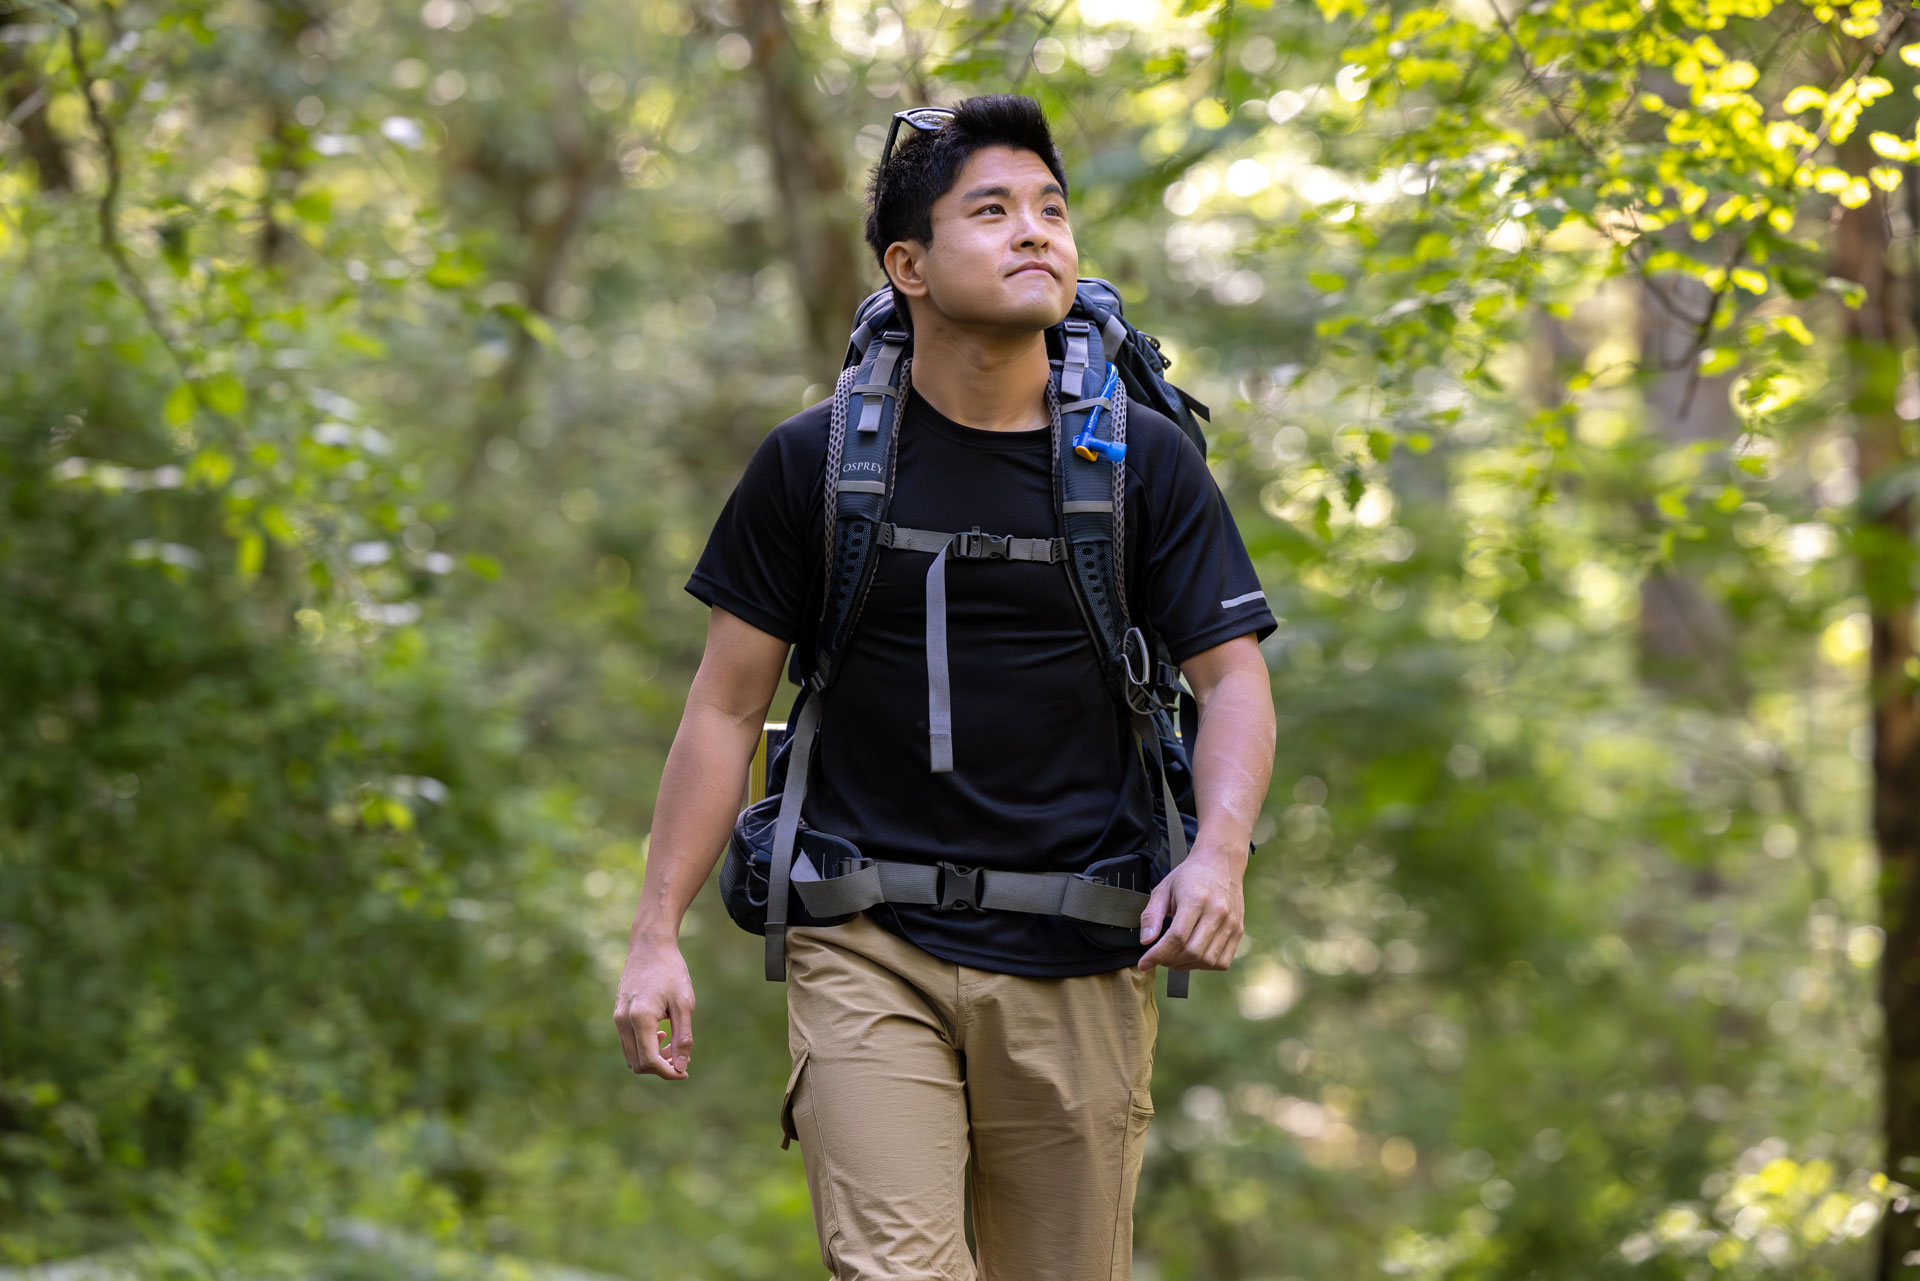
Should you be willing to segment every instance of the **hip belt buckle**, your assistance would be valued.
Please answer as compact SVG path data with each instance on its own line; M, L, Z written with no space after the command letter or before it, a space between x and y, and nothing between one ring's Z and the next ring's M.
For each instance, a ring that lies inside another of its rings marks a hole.
M980 881L982 869L975 867L966 867L942 862L935 865L940 870L939 901L935 906L936 911L948 912L966 910L980 911Z

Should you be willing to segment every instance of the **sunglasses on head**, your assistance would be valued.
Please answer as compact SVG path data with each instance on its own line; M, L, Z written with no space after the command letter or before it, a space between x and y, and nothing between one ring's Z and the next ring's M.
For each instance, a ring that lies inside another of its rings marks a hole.
M892 123L880 159L880 167L884 169L893 151L900 126L904 122L920 132L934 132L953 120L956 114L953 110L934 107L920 107L896 112L892 118Z

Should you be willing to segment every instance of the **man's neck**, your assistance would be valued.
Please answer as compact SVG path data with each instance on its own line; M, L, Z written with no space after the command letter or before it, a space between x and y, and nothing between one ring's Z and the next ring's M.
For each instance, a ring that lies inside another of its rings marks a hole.
M926 322L916 319L911 378L913 394L921 396L936 410L959 424L985 430L1015 432L1049 425L1045 394L1050 372L1044 332L1001 337L958 328L936 318Z

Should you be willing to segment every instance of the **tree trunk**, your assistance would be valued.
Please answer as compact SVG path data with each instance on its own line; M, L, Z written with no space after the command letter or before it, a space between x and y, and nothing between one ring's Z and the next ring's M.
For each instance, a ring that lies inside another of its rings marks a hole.
M0 103L6 107L4 114L20 133L23 149L32 161L41 191L66 193L73 190L74 182L65 144L48 119L47 107L52 92L42 78L36 62L23 55L19 45L8 40L6 31L0 29ZM0 14L0 28L24 22L25 11Z
M1914 329L1901 307L1912 300L1890 262L1889 209L1878 189L1861 208L1841 211L1836 234L1836 274L1861 284L1867 293L1860 307L1845 312L1851 414L1856 435L1860 484L1855 548L1871 622L1868 695L1872 730L1872 825L1880 862L1881 918L1886 937L1878 984L1884 1014L1885 1170L1896 1182L1920 1188L1920 708L1908 666L1914 659L1913 504L1907 491L1915 461L1895 406ZM1920 1276L1920 1217L1911 1203L1885 1216L1875 1281L1912 1281ZM1854 172L1864 172L1873 161L1855 142L1846 150ZM1906 174L1910 210L1915 199L1912 170Z
M761 86L764 137L777 187L779 221L805 315L813 376L830 383L843 358L855 308L868 291L850 219L845 211L846 177L836 151L822 142L812 107L810 85L779 0L749 0L744 6L745 29L753 49L753 64Z

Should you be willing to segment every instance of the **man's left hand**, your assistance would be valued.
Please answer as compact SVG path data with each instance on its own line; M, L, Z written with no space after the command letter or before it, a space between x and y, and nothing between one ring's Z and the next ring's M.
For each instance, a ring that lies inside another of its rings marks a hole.
M1244 932L1244 901L1241 876L1225 854L1196 849L1154 888L1141 919L1141 943L1153 944L1138 964L1144 970L1160 964L1180 970L1226 970L1232 961Z

